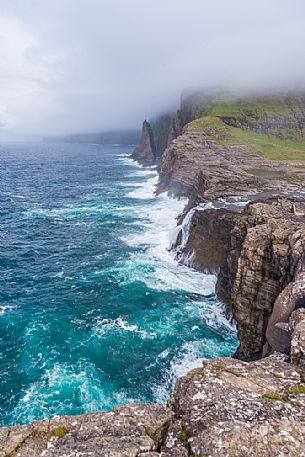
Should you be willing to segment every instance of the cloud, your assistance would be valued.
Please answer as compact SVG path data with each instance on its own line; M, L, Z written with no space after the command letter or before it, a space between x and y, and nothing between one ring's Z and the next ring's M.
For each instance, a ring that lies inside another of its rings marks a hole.
M186 88L219 86L237 89L274 89L304 87L305 62L303 56L305 40L305 4L303 0L247 0L155 0L147 3L141 0L18 0L0 0L0 132L15 134L53 134L96 131L107 129L138 126L143 118L176 107L182 90Z

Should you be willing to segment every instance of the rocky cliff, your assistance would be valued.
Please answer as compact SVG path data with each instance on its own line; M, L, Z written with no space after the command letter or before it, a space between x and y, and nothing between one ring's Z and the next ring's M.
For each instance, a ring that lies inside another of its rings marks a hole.
M168 406L132 404L118 407L108 413L97 413L78 416L65 416L0 430L0 457L9 457L145 457L248 457L305 456L305 402L304 365L305 315L304 310L296 310L290 320L290 327L292 343L292 363L288 363L283 355L275 354L261 360L248 363L230 358L219 358L204 362L203 367L199 367L178 380L176 387L168 402Z
M304 203L291 199L280 197L250 203L240 212L226 207L209 209L204 206L195 210L188 227L188 235L182 243L178 236L175 248L176 255L179 260L201 271L213 271L219 273L216 288L218 295L227 306L237 323L238 335L240 343L236 356L245 360L261 358L265 354L275 351L289 354L290 342L288 323L291 313L297 308L305 305L304 273L305 263L305 218L294 214L294 209ZM235 203L230 203L233 209Z
M205 109L212 98L212 94L208 94L204 91L197 91L193 92L184 92L181 97L180 108L175 112L162 114L157 116L149 122L150 132L150 140L155 146L154 163L158 164L160 161L164 152L171 142L182 134L183 128L186 124L199 117L205 112ZM142 137L138 148L144 152L140 155L134 151L132 158L141 164L146 165L144 157L147 155L149 164L147 165L151 165L151 155L148 149L142 146Z
M155 164L156 160L156 147L153 134L150 123L145 120L143 123L141 137L139 145L136 147L131 156L131 157L140 164L146 166L151 166Z
M218 109L212 117L210 113L184 127L183 134L171 143L163 155L159 170L158 192L166 191L177 197L189 197L189 203L182 218L183 223L174 248L177 259L181 262L198 269L218 272L217 292L220 298L225 302L236 321L240 343L236 356L242 359L251 360L274 351L289 352L290 341L287 335L288 320L291 313L303 301L303 293L301 288L303 267L304 210L297 211L295 206L302 205L303 195L305 144L299 136L297 140L281 139L277 136L250 132L247 125L245 129L227 124L221 114L230 112L227 104L218 104L209 109ZM301 135L303 97L299 102L300 108L294 119L298 127L292 123L290 108L285 119L283 112L286 106L281 100L276 104L274 100L268 102L272 108L266 113L266 99L257 100L256 111L262 113L260 120L265 120L265 128L273 120L278 124L278 134L285 120L294 130L297 135ZM235 104L231 109L237 119L241 119L244 105L240 102L238 115ZM281 122L275 116L274 111L282 113ZM248 201L252 202L241 211Z
M198 100L189 95L183 101L184 118L177 114L170 124L172 138L162 157L159 172L158 192L168 192L176 197L187 196L190 202L179 219L180 231L172 248L178 261L202 271L216 272L218 276L216 291L236 321L240 345L234 358L219 358L208 361L178 380L167 406L134 404L117 407L112 412L55 418L0 430L0 457L47 457L51 456L72 457L145 457L246 457L305 456L305 203L303 195L305 148L303 140L304 115L302 98L295 104L287 99L224 102L204 96ZM134 158L146 165L152 165L156 159L156 148L150 125L145 121L140 146L136 149ZM187 116L201 117L183 127Z

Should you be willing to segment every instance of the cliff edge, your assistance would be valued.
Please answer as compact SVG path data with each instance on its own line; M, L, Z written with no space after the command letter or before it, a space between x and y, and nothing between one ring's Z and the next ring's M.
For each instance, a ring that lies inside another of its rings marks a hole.
M77 416L65 416L0 430L0 457L7 457L140 457L200 457L204 456L227 457L265 457L305 455L305 405L304 362L305 320L304 309L294 312L290 320L290 325L293 348L291 360L294 363L287 363L284 355L274 354L261 360L248 363L230 358L218 358L204 362L203 366L193 370L179 380L167 406L132 404L118 407L108 413L96 413Z

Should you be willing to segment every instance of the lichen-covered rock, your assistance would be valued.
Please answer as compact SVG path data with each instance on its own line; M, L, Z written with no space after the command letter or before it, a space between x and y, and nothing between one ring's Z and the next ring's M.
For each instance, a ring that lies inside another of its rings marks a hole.
M163 441L165 434L173 415L169 409L159 405L141 405L133 404L114 408L111 413L96 413L77 416L68 416L56 417L51 420L38 421L28 425L14 427L7 429L0 429L0 457L90 457L100 456L107 457L133 457L157 450Z
M301 371L304 378L305 378L305 309L301 308L294 311L290 318L289 324L289 328L291 336L291 362L297 366L298 366Z
M196 456L219 456L228 457L249 455L254 456L303 455L296 452L305 452L305 395L296 393L298 386L302 385L302 379L298 371L290 364L285 362L283 356L273 355L260 361L248 363L228 358L220 358L205 362L204 368L193 370L186 376L178 380L173 396L175 400L173 407L176 415L184 425L185 448L189 450L189 455Z

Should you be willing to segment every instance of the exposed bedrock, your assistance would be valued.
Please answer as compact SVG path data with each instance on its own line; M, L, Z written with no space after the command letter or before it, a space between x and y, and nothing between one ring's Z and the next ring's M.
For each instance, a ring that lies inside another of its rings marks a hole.
M219 273L216 288L217 294L228 306L236 321L240 343L236 356L241 359L249 360L258 358L273 351L289 353L291 341L288 324L290 315L294 310L305 306L305 218L294 214L293 205L296 204L293 200L285 198L272 198L263 202L254 202L247 205L240 213L225 209L202 209L193 210L193 214L187 228L188 233L177 237L176 255L181 261L202 271L214 271ZM186 230L182 223L181 231Z
M262 193L273 195L292 193L303 186L305 175L304 162L293 160L278 161L270 159L259 152L254 145L239 138L233 138L229 127L216 118L205 117L184 126L182 135L172 141L162 156L159 168L159 182L157 188L158 193L167 192L174 197L189 197L191 207L203 201L212 201L219 198L242 195L256 195ZM267 147L269 139L265 139L264 147Z
M77 416L65 416L0 430L0 457L171 457L265 457L305 455L305 388L303 374L299 367L287 362L284 355L274 354L261 360L249 363L230 358L218 358L207 361L201 366L179 379L166 407L159 405L142 405L136 404L121 406L108 413L96 413ZM304 326L304 314L293 317L295 327L293 338L305 337L304 332L300 331L300 326Z

